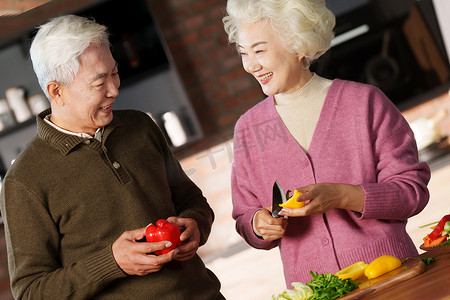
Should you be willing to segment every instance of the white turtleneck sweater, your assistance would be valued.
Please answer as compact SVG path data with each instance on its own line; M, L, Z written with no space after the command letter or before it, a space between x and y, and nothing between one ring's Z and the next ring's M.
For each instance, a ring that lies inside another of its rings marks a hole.
M276 109L282 120L290 133L306 153L309 148L327 93L332 81L319 76L314 73L310 81L298 90L289 94L278 94L274 96Z

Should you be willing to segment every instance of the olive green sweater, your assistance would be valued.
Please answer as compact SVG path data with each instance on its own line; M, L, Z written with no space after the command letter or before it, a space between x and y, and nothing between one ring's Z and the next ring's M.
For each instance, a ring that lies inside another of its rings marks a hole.
M201 245L205 243L210 231L214 215L198 187L187 177L172 154L159 128L146 114L135 111L115 111L113 120L104 130L102 141L64 134L42 120L51 111L45 111L37 117L37 134L18 157L5 178L1 198L1 211L4 221L12 292L15 299L224 299L220 293L220 283L213 273L207 269L197 255L187 262L171 261L158 272L143 276L130 276L124 273L115 262L111 248L114 241L125 231L141 228L162 218L174 216L196 219L201 235Z

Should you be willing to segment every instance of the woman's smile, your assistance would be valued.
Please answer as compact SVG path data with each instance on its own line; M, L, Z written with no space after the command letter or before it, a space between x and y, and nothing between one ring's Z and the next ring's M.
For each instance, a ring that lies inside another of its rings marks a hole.
M265 85L266 84L270 81L273 75L273 72L269 72L262 75L258 76L257 77L261 84Z

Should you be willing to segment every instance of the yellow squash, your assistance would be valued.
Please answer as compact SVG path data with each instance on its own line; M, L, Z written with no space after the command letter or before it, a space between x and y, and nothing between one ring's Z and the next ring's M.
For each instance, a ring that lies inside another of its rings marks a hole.
M401 261L397 258L393 256L389 255L382 255L371 262L366 268L364 272L365 276L369 279L376 278L401 266Z
M302 195L302 193L295 190L293 196L288 199L287 202L278 205L284 208L300 208L304 206L304 201L299 202L297 199L298 196Z
M355 280L363 276L364 272L368 265L364 262L363 261L359 261L335 273L335 274L339 279L343 279L350 278L353 280Z

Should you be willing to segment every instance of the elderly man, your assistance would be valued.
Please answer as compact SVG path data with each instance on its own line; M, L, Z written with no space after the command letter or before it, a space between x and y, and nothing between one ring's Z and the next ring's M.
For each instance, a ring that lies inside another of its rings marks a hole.
M42 112L37 118L37 134L16 160L5 178L1 198L1 212L4 220L12 291L15 299L224 299L220 292L220 283L214 274L206 268L196 253L198 247L206 242L214 217L213 213L198 187L187 177L174 157L158 127L146 114L135 111L112 111L120 83L117 64L110 51L106 27L82 17L69 15L56 18L41 26L33 41L30 51L34 69L43 90L51 101L51 110ZM168 241L144 243L146 225L163 218L180 227L182 245L168 253L157 256L154 252L172 246Z

